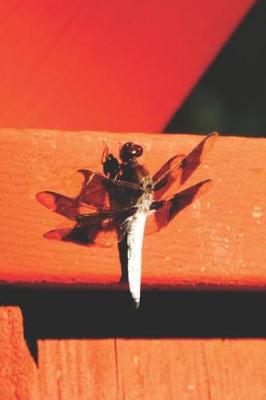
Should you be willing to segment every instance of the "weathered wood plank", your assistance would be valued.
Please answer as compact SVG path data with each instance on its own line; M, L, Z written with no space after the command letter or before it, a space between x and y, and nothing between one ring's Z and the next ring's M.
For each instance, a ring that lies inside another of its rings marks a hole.
M202 284L218 287L265 287L266 280L265 191L266 173L265 165L266 139L220 138L206 160L206 164L197 170L188 183L192 183L211 177L215 184L209 192L177 216L166 229L146 238L143 251L143 285L159 287L195 286ZM103 249L87 248L68 243L47 240L42 237L45 232L58 226L64 219L41 206L35 199L36 193L44 189L68 194L69 188L63 184L65 174L86 166L100 171L103 140L107 141L110 149L117 154L122 135L104 133L6 130L2 129L0 133L0 163L2 172L0 177L1 205L0 219L1 239L0 281L8 283L24 282L28 283L110 285L119 282L120 270L117 248ZM201 137L184 135L172 136L166 135L123 134L123 141L136 141L144 146L144 163L154 173L162 163L176 153L187 153L200 141Z
M48 330L50 336L40 328L36 337L38 350L37 365L29 355L29 336L25 342L23 328L30 331L34 325L34 314L23 323L19 308L8 306L0 309L0 381L1 395L5 400L22 399L109 399L197 399L232 400L237 398L264 399L266 395L265 374L266 346L264 340L252 339L185 339L173 338L143 339L124 338L91 339L82 331L62 340L52 337L53 329ZM197 171L191 183L211 176L216 183L211 191L176 218L166 230L147 238L144 247L144 281L148 286L173 288L190 287L205 284L214 287L256 288L265 287L265 218L264 214L265 196L265 157L266 141L253 139L220 138L204 166ZM49 189L68 194L63 182L64 174L84 166L99 169L103 138L110 146L116 153L122 136L83 132L29 131L0 130L1 245L0 280L6 284L15 285L19 282L32 285L43 284L48 287L59 282L65 287L86 283L88 288L103 285L109 287L119 279L118 255L116 248L100 251L59 242L50 242L42 238L43 233L60 223L62 219L36 203L35 195L39 190ZM171 136L124 134L123 141L132 140L145 146L144 162L153 172L173 154L187 152L201 139L196 136ZM99 319L86 314L86 303L79 319L88 318L92 327ZM73 318L73 310L64 310L70 314L68 328L61 337L68 335ZM4 304L12 303L12 293L3 300ZM125 320L121 314L121 326ZM49 322L49 317L40 316Z
M23 322L20 307L10 307L0 307L0 386L1 398L5 400L21 399L24 400L31 398L32 389L36 378L36 367L34 362L31 357L24 339Z
M19 398L23 400L45 399L56 400L78 399L85 400L92 398L96 400L106 399L111 400L128 398L135 400L142 398L159 400L163 397L172 400L179 398L191 400L199 398L209 400L248 398L254 400L263 400L266 395L265 373L266 345L265 340L243 340L229 339L225 340L159 339L150 340L140 339L52 340L38 340L38 367L31 359L23 335L23 324L20 311L17 307L1 307L0 312L1 343L0 350L0 386L2 399L9 400Z

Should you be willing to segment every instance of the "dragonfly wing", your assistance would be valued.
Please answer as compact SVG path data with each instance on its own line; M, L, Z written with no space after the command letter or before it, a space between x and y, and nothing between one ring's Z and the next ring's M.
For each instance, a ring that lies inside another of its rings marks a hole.
M107 209L114 209L123 206L122 208L131 206L131 198L137 199L144 191L136 184L129 182L124 181L117 179L110 179L100 174L92 172L88 170L80 170L79 172L83 174L85 179L80 193L77 199L83 203L95 206L98 210Z
M195 170L203 161L206 155L210 150L213 146L217 139L218 133L214 132L205 137L186 157L179 159L177 155L176 161L174 157L168 161L169 165L169 169L165 163L165 170L162 174L156 173L154 177L154 199L158 201L163 193L165 193L172 184L175 183L175 187L179 187L183 185ZM164 166L160 169L163 170ZM159 178L156 179L157 175Z
M156 200L161 198L162 196L177 179L177 175L180 174L179 168L181 164L181 162L185 157L186 156L181 154L175 156L168 160L152 178L153 182L155 182L155 191L154 196Z
M154 201L151 206L151 210L155 210L154 211L147 220L145 234L146 235L156 232L167 226L176 215L185 208L207 191L212 185L212 181L208 179L192 186L185 190L175 194L173 197L168 200Z
M87 204L82 203L79 199L66 196L54 192L48 191L39 192L36 196L36 198L42 205L58 214L71 219L81 214L95 213L97 210L96 208Z
M122 240L127 231L127 218L134 214L136 211L135 207L117 212L109 212L80 215L74 220L60 226L56 229L48 232L44 235L45 238L65 241L87 246L109 247Z
M139 186L132 183L119 180L111 180L99 174L87 170L83 170L84 176L84 180L79 195L73 198L51 191L46 191L40 192L36 195L36 199L47 208L55 212L68 218L73 218L81 214L86 214L104 211L110 211L128 208L132 206L143 192ZM134 200L132 203L132 197Z

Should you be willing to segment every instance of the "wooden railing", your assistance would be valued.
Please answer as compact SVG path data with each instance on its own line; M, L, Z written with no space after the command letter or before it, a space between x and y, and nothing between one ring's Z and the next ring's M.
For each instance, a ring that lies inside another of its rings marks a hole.
M103 141L107 142L110 150L117 155L120 142L133 141L144 146L143 163L153 173L170 157L179 153L188 153L202 138L192 135L113 134L86 132L70 132L0 129L0 223L1 229L0 252L1 307L0 312L0 383L2 399L173 399L177 398L218 399L235 398L262 399L265 388L265 365L266 343L258 338L265 334L260 318L255 317L256 312L264 313L266 301L263 291L266 285L265 187L266 179L265 159L266 139L220 137L203 165L199 167L190 180L191 184L207 178L213 179L214 185L211 190L182 212L161 232L146 237L143 250L143 298L139 312L128 307L128 295L125 285L118 284L121 273L117 247L98 249L81 247L75 244L44 239L42 234L64 222L64 218L42 207L35 199L36 192L50 190L69 195L76 195L64 177L82 167L100 171Z

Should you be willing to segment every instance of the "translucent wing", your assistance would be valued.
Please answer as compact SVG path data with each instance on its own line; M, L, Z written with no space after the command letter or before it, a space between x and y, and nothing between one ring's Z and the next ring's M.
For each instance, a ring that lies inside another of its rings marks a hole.
M86 170L80 170L79 172L83 174L85 179L79 195L76 199L80 202L95 206L99 210L115 209L121 207L129 207L133 205L132 200L137 198L144 192L137 184L120 180L110 179L103 175Z
M39 202L47 208L71 220L66 224L62 225L56 229L48 232L44 236L48 239L53 239L67 241L89 246L95 245L107 247L121 240L126 231L127 225L126 221L127 217L135 213L136 208L131 207L133 197L135 205L136 200L143 192L141 188L135 184L122 181L109 179L103 175L86 170L79 171L84 177L79 194L73 198L57 193L49 191L44 191L37 194L36 197Z
M126 219L135 213L136 209L134 207L127 210L116 212L109 212L80 215L74 220L67 224L62 225L56 229L43 234L45 238L65 241L87 246L92 246L109 247L122 240L127 230L127 224Z
M175 171L179 171L178 170L181 164L181 162L185 157L185 155L181 154L173 157L167 161L153 177L152 179L155 184L155 191L154 198L157 199L161 198L161 197L169 188L176 180L176 176Z
M179 155L174 157L167 162L153 177L154 187L155 192L154 197L155 200L159 200L164 193L168 190L173 183L175 183L175 187L179 187L185 183L186 181L200 164L202 163L207 152L212 148L214 144L217 139L218 133L214 132L205 137L185 158Z
M44 191L37 194L36 197L39 202L47 208L55 212L68 218L73 218L81 214L87 214L99 211L110 211L128 208L134 205L137 199L143 192L141 188L136 184L119 180L115 180L109 179L100 174L94 173L88 170L83 170L78 172L83 174L84 179L80 189L80 193L74 198L63 195L59 193L48 191ZM80 177L78 177L79 183L80 181Z
M192 186L185 190L175 194L171 199L167 200L158 201L154 201L151 206L151 210L154 210L154 213L149 216L146 223L145 231L145 235L147 235L158 231L167 226L176 215L185 208L207 191L212 185L212 181L208 179Z
M39 192L36 196L36 198L42 205L51 210L67 218L72 219L81 214L86 214L98 212L97 211L96 207L83 203L77 198L73 198L62 195L61 194L49 191Z

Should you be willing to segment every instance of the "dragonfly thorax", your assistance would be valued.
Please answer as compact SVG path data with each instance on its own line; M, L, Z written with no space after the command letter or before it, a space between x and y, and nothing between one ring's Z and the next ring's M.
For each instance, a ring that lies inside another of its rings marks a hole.
M146 212L150 211L150 207L153 201L153 193L151 192L144 191L140 198L138 200L136 204L136 205L138 208L138 212Z

